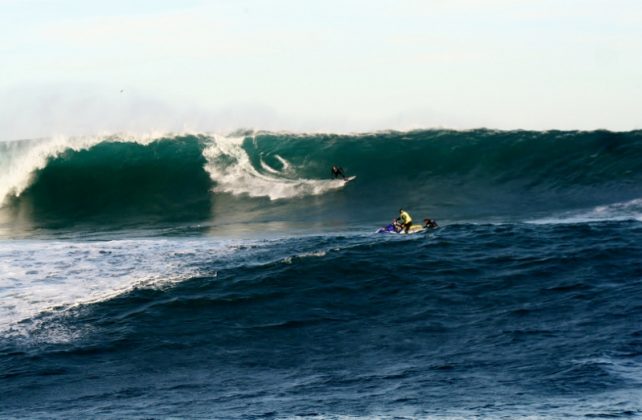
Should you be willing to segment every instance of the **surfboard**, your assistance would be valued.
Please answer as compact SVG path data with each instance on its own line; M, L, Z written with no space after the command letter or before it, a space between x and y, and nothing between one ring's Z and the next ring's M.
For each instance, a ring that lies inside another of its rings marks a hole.
M356 174L355 176L351 176L344 179L344 182L347 183L357 178Z

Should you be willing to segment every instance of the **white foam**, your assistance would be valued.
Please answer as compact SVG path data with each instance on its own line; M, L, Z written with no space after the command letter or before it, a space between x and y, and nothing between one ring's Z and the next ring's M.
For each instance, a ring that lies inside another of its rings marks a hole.
M287 176L292 176L292 165L285 159L278 155L275 155L275 158L281 163L282 169L278 170L274 168L269 165L262 159L260 160L261 166L264 170L271 173L276 175Z
M303 252L305 253L298 254L294 256L290 256L286 257L281 260L284 264L292 264L294 260L295 259L299 259L317 257L323 257L327 254L327 250L316 250L318 251Z
M267 169L265 163L263 167L271 174L261 174L253 165L243 146L244 137L228 137L215 135L204 151L204 156L207 160L206 169L216 184L214 191L228 193L236 195L247 195L251 197L268 197L272 200L318 195L344 187L346 183L342 180L323 180L290 178L272 168ZM277 157L284 165L284 170L290 168L289 163L279 156Z
M260 162L263 169L273 174L277 174L281 173L280 171L273 168L267 164L261 159L261 161Z
M322 248L303 246L299 254L283 259L281 251L290 252L291 246L279 247L284 243L283 238L274 238L269 240L186 238L108 240L100 242L25 240L0 240L0 335L19 335L28 338L45 321L46 331L38 330L38 337L49 342L69 341L77 337L77 331L70 331L63 327L58 329L58 322L47 322L51 315L57 319L69 315L68 309L83 305L106 301L137 288L164 289L193 277L217 277L217 270L268 264L278 261L291 263L293 258L316 258L325 256L331 248Z
M19 196L30 183L33 172L44 167L48 159L57 156L64 151L69 149L78 150L89 147L96 142L91 139L81 139L71 140L65 137L60 136L40 140L25 142L14 142L2 144L2 164L0 168L0 203L4 201L8 195L14 195Z
M586 223L604 221L625 221L629 220L636 221L642 221L642 199L638 198L633 200L594 207L590 209L571 212L566 212L559 215L527 221L530 223L537 224L561 224Z
M283 168L281 172L289 172L291 167L290 163L279 155L278 154L274 157L282 164Z
M0 241L0 332L21 330L20 321L31 319L41 313L54 310L59 313L62 308L106 300L137 287L159 288L201 274L202 268L214 258L228 256L238 250L238 246L229 241L216 241L190 240L172 241L165 239L123 240L103 242Z

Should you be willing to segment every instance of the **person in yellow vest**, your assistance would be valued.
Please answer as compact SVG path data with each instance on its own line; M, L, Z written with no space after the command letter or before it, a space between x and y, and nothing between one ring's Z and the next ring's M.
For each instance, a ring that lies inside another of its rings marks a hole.
M409 229L412 225L412 219L408 212L402 209L399 210L400 214L398 220L402 230L406 233L408 233Z

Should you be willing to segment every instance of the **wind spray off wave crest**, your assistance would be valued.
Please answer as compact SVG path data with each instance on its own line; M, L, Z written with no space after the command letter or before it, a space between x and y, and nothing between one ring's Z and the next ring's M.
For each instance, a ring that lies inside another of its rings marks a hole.
M346 183L342 180L296 179L290 163L280 156L275 157L281 162L283 167L282 171L273 168L261 161L261 166L266 173L260 172L253 164L243 145L248 139L244 137L227 137L213 136L212 141L205 149L203 153L208 162L206 168L212 179L216 183L215 192L237 195L246 195L250 197L267 197L272 200L285 199L317 195L342 188Z
M9 196L19 197L30 185L36 172L46 167L50 161L69 151L76 152L89 149L101 143L108 142L129 142L146 145L160 137L155 132L145 135L136 135L106 136L102 135L77 137L57 136L39 139L14 141L0 142L0 208Z
M0 205L11 195L19 196L29 186L34 172L45 167L49 159L54 158L66 150L80 150L90 147L99 141L95 138L83 138L71 139L60 136L47 139L25 141L7 142L0 144Z

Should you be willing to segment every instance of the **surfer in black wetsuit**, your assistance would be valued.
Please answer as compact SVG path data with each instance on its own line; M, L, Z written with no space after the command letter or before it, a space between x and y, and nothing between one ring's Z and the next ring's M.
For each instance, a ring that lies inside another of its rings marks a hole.
M335 165L333 165L331 171L331 172L335 179L339 177L340 176L345 180L346 178L342 168Z

